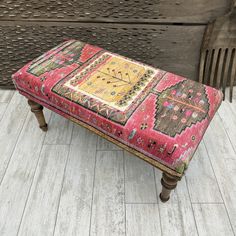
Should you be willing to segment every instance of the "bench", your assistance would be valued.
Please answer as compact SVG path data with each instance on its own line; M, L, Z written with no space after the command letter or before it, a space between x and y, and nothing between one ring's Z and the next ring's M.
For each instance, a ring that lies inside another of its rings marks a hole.
M184 174L210 122L222 101L222 93L213 88L182 77L124 57L95 46L76 40L68 40L30 62L12 76L16 89L27 98L32 112L36 115L40 128L46 132L48 128L43 113L43 106L96 133L163 171L161 182L163 188L159 198L164 202L169 200L171 190L175 188L178 182Z

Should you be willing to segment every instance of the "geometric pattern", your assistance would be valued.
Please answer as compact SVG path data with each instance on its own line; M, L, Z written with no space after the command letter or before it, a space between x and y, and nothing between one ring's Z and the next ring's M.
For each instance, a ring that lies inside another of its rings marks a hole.
M53 87L52 91L81 105L117 123L124 125L138 106L149 93L153 87L157 84L159 80L164 73L152 67L135 62L120 56L105 52L95 58L94 61L84 65L83 70L79 69L70 76L61 81Z
M61 68L69 65L77 61L77 63L81 63L79 60L81 56L81 52L85 43L79 41L75 42L69 42L63 45L66 46L61 50L60 55L56 54L52 54L46 61L43 56L36 61L29 67L28 72L37 76L39 76L43 74L48 71L51 71L57 68ZM53 49L54 51L59 47L57 47Z
M162 91L159 95L156 102L156 106L155 123L154 129L172 137L175 137L176 134L179 134L188 127L190 127L198 122L200 122L207 117L209 110L209 102L205 91L205 87L198 83L194 83L190 80L184 80L171 87L167 89Z
M84 123L89 127L120 143L154 161L160 163L170 169L182 175L187 167L210 122L222 101L222 93L213 88L165 71L107 51L101 48L75 40L69 40L59 45L26 65L12 76L15 86L22 95L43 105L72 120Z
M75 75L72 79L68 81L65 85L82 93L95 98L112 107L123 111L127 109L132 101L140 94L132 92L135 86L136 91L140 93L143 89L153 78L156 70L141 64L134 63L120 56L113 56L109 53L105 53L93 63L89 67L89 68L94 67L94 69L86 79L82 80L83 76L81 75L87 68ZM95 62L101 60L101 66L95 66ZM127 94L130 94L130 100L127 99ZM75 84L75 79L79 78ZM100 59L104 58L105 62Z

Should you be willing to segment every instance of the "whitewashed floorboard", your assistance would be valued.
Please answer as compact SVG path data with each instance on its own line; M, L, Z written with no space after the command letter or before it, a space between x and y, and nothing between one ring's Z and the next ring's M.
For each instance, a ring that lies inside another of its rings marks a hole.
M184 236L193 235L197 235L197 230L193 213L192 209L192 205L190 199L186 182L185 178L184 176L178 184L176 189L172 192L170 200L166 203L162 203L158 197L161 222L162 232L163 236L176 235ZM161 173L159 170L155 170L157 194L159 195L161 191Z
M236 101L233 101L235 102L231 104L227 101L225 101L219 109L219 111L218 112L223 122L225 128L233 146L233 147L236 152L236 105Z
M45 236L53 234L56 218L62 185L65 167L68 155L69 147L68 145L45 145L42 150L39 161L35 176L26 206L20 227L19 235L27 236L36 235Z
M161 235L161 229L160 222L158 205L156 204L126 204L126 235L129 236L157 236Z
M123 156L123 152L119 151L99 151L97 153L95 175L94 192L93 197L92 214L90 235L106 236L121 235L125 235L125 215L124 192L124 185Z
M160 210L160 214L162 231L162 235L165 236L175 235L176 236L189 236L189 235L193 236L197 236L198 235L194 219L193 218L193 213L191 209L187 208L180 204L176 203L168 203L164 204L161 204L159 208Z
M236 180L235 176L236 170L236 155L219 116L216 115L206 133L204 138L204 142L206 147L214 170L221 192L227 210L233 227L234 233L236 232Z
M99 137L96 150L112 150L105 152L98 152L95 176L93 170L95 166L94 148L92 143L96 142L92 133L76 126L71 140L72 126L59 116L50 121L48 134L46 147L51 150L49 154L44 151L40 157L38 168L36 168L39 149L42 144L42 136L46 136L38 127L36 120L32 115L28 114L29 108L25 98L12 91L0 90L0 179L4 176L0 190L0 235L15 235L24 210L24 214L20 230L20 235L52 235L55 229L55 235L88 235L90 226L90 235L126 235L146 235L150 235L154 232L158 235L170 235L197 235L197 230L200 235L233 235L232 228L236 231L236 157L235 148L236 92L234 96L234 103L223 102L218 114L213 121L204 138L204 145L206 149L200 145L198 152L199 156L195 156L186 174L173 193L169 202L164 204L157 200L159 204L137 204L137 196L142 196L142 184L132 194L129 189L125 191L130 193L130 204L124 205L124 192L127 187L124 183L123 160L123 151L115 145ZM62 156L62 151L57 149L65 147L64 153L69 152L69 147L57 144L71 143L72 143L66 169L65 170L66 161ZM160 178L162 173L155 169L156 188L158 196L161 190ZM138 167L142 169L147 168L145 162ZM216 204L217 201L222 202L221 195L225 204ZM205 157L207 151L210 162ZM198 203L203 204L191 204L191 201ZM133 178L141 176L133 174ZM46 117L50 113L46 110ZM96 186L93 190L91 185ZM33 178L36 169L36 176ZM217 183L214 179L215 175Z
M13 96L15 92L14 90L10 90L0 89L0 102L7 103L9 103Z
M97 145L98 135L95 134L91 131L79 125L73 124L73 130L72 134L71 145L79 145L78 148L78 152L80 146L83 145L86 147L87 143L87 138L88 140L88 144L90 145L90 149L92 146L92 152L94 151L94 147L97 151ZM89 149L88 147L88 151L89 153ZM94 145L96 146L93 146Z
M157 203L156 191L155 184L155 179L154 174L153 167L149 164L129 153L128 152L124 152L125 170L125 199L126 203Z
M0 103L0 122L2 118L8 105L8 103Z
M231 227L225 208L226 207L222 204L193 204L193 208L197 226L199 234L199 236L233 236L234 234Z
M206 202L213 203L218 203L223 202L221 195L216 178L215 177L211 164L209 160L208 154L204 145L204 143L200 143L199 147L194 156L187 171L186 176L187 183L190 195L191 202L196 203L202 203L200 202L208 203Z
M50 120L48 125L49 129L46 136L45 140L45 144L62 144L62 145L66 144L70 144L71 138L72 133L73 123L67 119L55 113L53 113Z
M115 150L113 151L118 150L122 150L122 149L113 143L108 141L105 139L99 136L98 139L97 151L98 150Z
M217 114L216 114L211 123L205 134L204 138L206 146L207 151L208 149L208 153L214 152L218 158L221 157L221 159L235 159L236 155L228 136L223 123L219 115ZM216 162L219 163L221 162Z
M34 115L30 112L27 117L22 131L19 137L16 147L12 156L7 170L2 182L0 186L0 236L7 235L16 235L19 227L25 204L35 171L38 161L40 152L43 142L45 135L43 131L38 128L35 129L36 124ZM46 112L47 117L51 112Z
M61 196L57 219L55 231L55 235L79 235L84 236L89 235L90 220L94 177L94 172L96 151L97 135L81 127L76 126L78 127L74 127L72 139L73 141L70 147L70 151L67 164Z
M0 159L0 182L1 182L14 149L19 135L25 121L27 114L29 111L26 101L24 97L16 93L15 94L9 104L0 122L0 148L1 152Z

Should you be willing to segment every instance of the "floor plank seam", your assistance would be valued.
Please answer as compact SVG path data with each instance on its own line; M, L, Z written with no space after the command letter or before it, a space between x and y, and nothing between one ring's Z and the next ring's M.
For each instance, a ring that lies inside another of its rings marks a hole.
M195 225L198 236L199 236L199 230L197 226L196 219L193 208L193 205L192 205L190 193L188 183L186 176L185 175L184 179L186 186L187 191L189 200L190 201L191 209Z
M99 149L96 151L101 151L101 152L105 151L103 152L108 151L124 151L121 149L122 150L114 149L116 150L106 149ZM114 143L114 145L115 145L115 144Z
M98 152L122 152L124 150L95 150Z
M127 235L127 229L126 214L126 185L125 183L126 179L125 175L126 177L125 172L125 159L124 150L122 150L123 158L123 166L124 180L124 184L123 182L124 186L124 216L125 220L124 218L125 228L125 235Z
M159 222L160 226L161 236L163 235L163 233L162 224L160 211L160 207L159 203L160 205L159 195L157 189L156 174L154 166L153 168L154 177L155 189L156 197L157 203L156 203L158 207L159 218Z
M2 91L6 92L12 92L12 95L10 97L9 101L1 101L0 103L10 103L11 100L16 93L16 91L13 91L13 93L11 90L7 90L3 91L5 90L0 90L0 92L4 92Z
M2 178L0 181L0 187L1 185L3 180L9 165L12 157L14 153L16 148L19 141L19 138L22 132L22 131L26 124L26 121L27 119L30 114L30 112L28 111L24 121L21 128L20 129L19 134L17 136L16 143L12 146L14 146L12 151L10 155L10 157L7 163L7 165Z
M231 203L234 207L234 194L230 191L230 186L234 190L235 185L234 181L230 182L232 186L229 185L225 186L227 182L227 178L233 178L234 174L234 159L236 162L236 147L234 144L234 129L231 133L231 127L235 125L234 120L236 118L235 113L230 113L229 119L225 114L231 111L229 109L229 104L222 103L222 106L228 106L223 108L221 114L217 111L217 116L219 116L216 123L214 125L214 133L213 129L211 134L206 140L206 137L202 139L204 150L205 155L198 156L204 158L208 158L210 164L205 165L206 161L198 163L203 169L205 171L202 171L203 175L200 181L204 181L204 175L210 174L205 170L210 170L211 166L213 173L212 172L209 178L215 179L215 182L208 182L210 183L214 183L214 188L210 188L212 192L205 188L200 193L203 195L196 197L194 191L194 182L195 178L200 177L197 171L197 168L193 168L192 171L196 171L191 179L186 176L181 180L185 182L187 191L183 191L177 186L177 191L173 193L173 202L171 199L169 203L163 204L159 199L159 193L161 185L159 179L160 178L159 174L156 170L156 168L149 169L149 179L152 183L152 176L154 179L154 184L153 189L149 189L150 192L146 192L149 194L153 193L149 203L148 198L138 198L143 195L141 194L143 190L141 187L137 193L132 195L132 190L129 199L129 174L124 171L127 171L129 166L126 165L126 158L125 153L123 149L119 150L113 150L115 147L107 145L100 145L98 141L99 136L96 137L93 143L93 153L91 157L94 157L91 168L86 172L94 176L90 176L89 187L90 187L89 196L88 208L86 212L87 215L86 228L84 224L81 228L77 225L68 225L71 229L75 230L79 229L85 229L87 234L91 236L99 232L94 227L94 219L96 223L97 217L101 214L106 214L107 210L103 209L102 211L97 212L96 210L97 204L96 206L97 187L100 180L98 173L102 173L100 168L105 166L106 162L99 166L99 153L107 152L108 158L109 160L109 155L118 154L117 151L122 153L123 156L119 155L123 159L123 174L121 175L124 179L120 182L124 189L120 192L123 198L123 204L121 200L120 206L123 207L124 213L121 217L122 223L122 227L119 228L123 229L124 227L124 231L122 231L122 235L126 235L128 236L133 234L133 229L138 228L136 224L140 224L141 229L147 234L147 232L152 232L156 235L168 235L167 231L168 232L174 232L179 233L183 236L184 232L191 232L189 226L194 234L198 236L204 234L203 229L207 229L209 234L213 232L219 233L216 229L206 228L211 225L215 222L207 218L206 222L201 222L201 220L204 216L204 214L209 215L209 211L212 212L216 212L211 210L212 208L216 209L217 214L219 208L224 213L222 217L221 213L214 215L213 219L218 219L219 222L225 222L226 227L218 227L223 230L219 232L223 235L227 235L226 232L232 233L235 236L236 234L234 220L234 215L235 211L231 209ZM9 185L8 180L8 176L12 169L12 165L17 153L19 152L19 148L23 152L28 151L20 147L22 143L20 140L22 136L26 142L31 139L30 135L26 135L30 129L26 130L28 122L27 121L32 118L29 116L32 115L30 111L25 110L24 103L25 105L25 101L19 102L18 100L17 106L23 107L25 112L21 114L21 123L16 123L17 127L16 132L11 133L11 138L12 138L10 151L7 153L6 158L5 166L2 177L0 181L0 186L2 186L2 190L7 191L7 195L8 194L14 191L15 198L14 199L14 204L18 204L20 201L20 209L18 212L15 225L16 235L22 235L25 224L26 222L30 229L30 217L27 217L28 209L31 204L31 196L34 191L34 184L37 179L37 174L38 170L42 170L42 173L46 173L40 167L40 163L42 160L42 151L45 146L49 146L53 149L52 145L55 147L58 146L65 146L67 152L65 152L63 160L63 165L60 165L60 181L57 181L58 185L56 195L54 195L54 208L53 212L55 213L51 218L51 222L52 226L50 231L50 235L57 235L60 230L58 232L58 225L60 228L60 216L64 219L65 215L60 215L62 208L63 202L63 188L66 182L66 173L69 169L70 155L73 145L76 151L80 152L79 146L78 146L73 138L84 141L85 149L89 151L91 148L87 147L86 136L81 135L80 129L77 137L77 131L74 123L69 129L71 134L67 140L68 144L48 144L45 143L47 132L42 137L40 133L40 145L37 146L37 157L34 161L34 168L31 168L31 172L29 180L32 180L27 182L27 187L24 187L24 197L19 199L16 192L14 188L11 192L5 187L5 183ZM10 105L14 103L15 108L16 99L12 100L18 94L14 93L13 94L7 103L5 102L0 102L0 106L2 103L8 104L2 106L1 112L2 116L0 118L0 124L3 124L2 120L4 119L4 124L8 122L6 118L11 114L9 111L14 111L13 108L9 109ZM150 221L153 225L155 224L155 230L151 231L147 231L147 229L143 229L144 225L149 223L149 210L152 213L154 208L156 213L154 216L159 216L159 220L155 217L155 222ZM58 137L58 142L60 142L60 139L63 135L64 131L68 130L67 128L63 129L57 125L56 129L58 129L57 133ZM163 217L162 209L166 210L166 213L171 214L176 213L176 222L171 222L168 214L163 214L167 217ZM208 139L214 138L216 136L219 140L219 136L222 139L219 142L219 148L214 146L214 142ZM169 220L173 225L173 230L171 225L167 229L165 224L165 220ZM214 189L217 190L217 197L210 197L210 194L214 194ZM52 113L49 113L47 117L50 123L52 117ZM223 160L220 160L222 154L226 161L229 161L224 165ZM184 218L183 224L177 224L183 216ZM186 216L193 217L190 222L188 219L186 222ZM141 179L141 174L135 175L139 182L139 176ZM42 214L41 210L37 211L33 211L40 215ZM11 217L8 216L6 220L11 222ZM223 173L228 170L231 172L226 175ZM42 189L46 186L45 180L43 185L41 185ZM203 198L207 193L210 198ZM184 197L186 201L180 196L183 196L183 193L186 193ZM18 117L16 116L10 118L15 120ZM31 161L31 155L26 155L29 156L28 160ZM233 110L235 106L230 106L230 109ZM89 184L82 184L86 188ZM236 96L233 101L236 105ZM136 235L143 234L139 231ZM82 161L88 161L85 157ZM40 233L36 229L35 234ZM4 94L4 98L8 98L8 93L6 97ZM122 164L119 165L122 171ZM153 175L150 176L150 174L153 170ZM126 202L126 198L128 201L130 198L130 202ZM232 163L232 168L230 167L230 163ZM130 220L131 215L134 218ZM223 146L224 140L226 145ZM140 168L144 167L144 163ZM50 195L47 199L51 199ZM14 211L11 210L13 216ZM25 119L22 119L24 116L25 114ZM230 149L232 145L233 150ZM112 176L112 173L110 171L110 175ZM113 197L117 195L112 194ZM140 200L136 202L134 201L140 199ZM211 145L207 148L207 145ZM224 168L221 168L222 164ZM45 193L49 193L47 190ZM78 223L78 220L74 221ZM102 149L103 146L106 148ZM115 151L117 153L112 153ZM142 214L139 216L140 212ZM8 127L11 129L11 126ZM144 199L144 202L141 200ZM227 153L229 154L227 157ZM203 186L207 186L207 184ZM187 208L187 212L185 211ZM156 212L158 209L158 213ZM50 133L50 126L49 131ZM227 193L229 196L228 198ZM33 153L32 156L33 159Z
M70 143L69 144L70 146L73 145L72 142L73 137L75 128L75 124L72 124L72 129ZM71 121L70 120L70 122L71 122ZM72 121L72 123L73 123L73 122Z
M1 117L0 118L0 124L1 122L1 121L3 118L7 109L8 109L9 103L0 103L1 104L6 104L6 106L3 112Z
M233 224L232 224L230 216L227 208L225 202L222 192L221 188L220 187L219 180L218 182L217 176L216 174L213 166L212 163L209 152L208 151L204 138L203 139L203 143L205 147L207 154L207 156L209 160L214 174L216 181L216 182L218 186L219 192L220 190L221 197L223 201L226 211L228 218L233 234L235 235L234 229L233 228Z
M70 146L72 144L44 144L42 145L51 146Z
M94 170L93 172L94 176L93 177L92 192L91 204L90 209L91 207L90 211L90 215L89 230L89 236L91 235L91 229L92 221L93 205L94 194L95 178L96 171L97 159L97 151L96 149L95 156ZM97 137L96 148L97 148L98 139Z
M57 207L55 219L53 230L52 236L53 235L55 234L55 230L58 217L59 207L60 209L60 203L62 192L63 187L64 183L65 175L66 170L69 157L69 156L71 149L71 145L67 153L67 156L64 169L63 173L62 184L61 182L61 187L59 195Z
M45 132L43 139L41 147L38 155L38 159L36 164L35 166L34 173L32 179L27 195L24 207L22 213L21 218L17 232L17 235L19 235L19 230L20 232L21 225L25 212L25 211L28 201L31 190L34 180L37 168L38 168L38 164L40 160L42 151L44 145L44 141L46 136L46 134Z
M74 131L75 126L74 125L72 121L68 121L72 123L72 128L70 140L69 145L71 145Z
M147 202L149 203L145 202L125 202L126 205L156 205L160 204L156 202Z
M192 205L199 205L197 204L202 205L225 205L224 202L192 202Z
M223 127L229 140L232 147L234 151L234 152L236 156L236 151L231 139L231 138L225 126L225 124L220 114L218 113L220 119L223 125ZM235 118L236 120L236 117Z

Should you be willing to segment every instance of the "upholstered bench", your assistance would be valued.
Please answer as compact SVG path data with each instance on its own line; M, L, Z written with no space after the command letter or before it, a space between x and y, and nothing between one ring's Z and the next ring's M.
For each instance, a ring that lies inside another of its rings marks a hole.
M172 189L174 189L186 170L192 157L208 126L222 100L222 93L215 89L190 80L115 54L102 49L96 46L90 45L77 40L70 40L64 42L26 65L13 75L14 84L21 94L28 98L28 102L37 119L42 130L46 131L47 127L42 110L44 106L54 111L78 124L83 126L148 162L163 171L161 199L164 202L168 200Z

